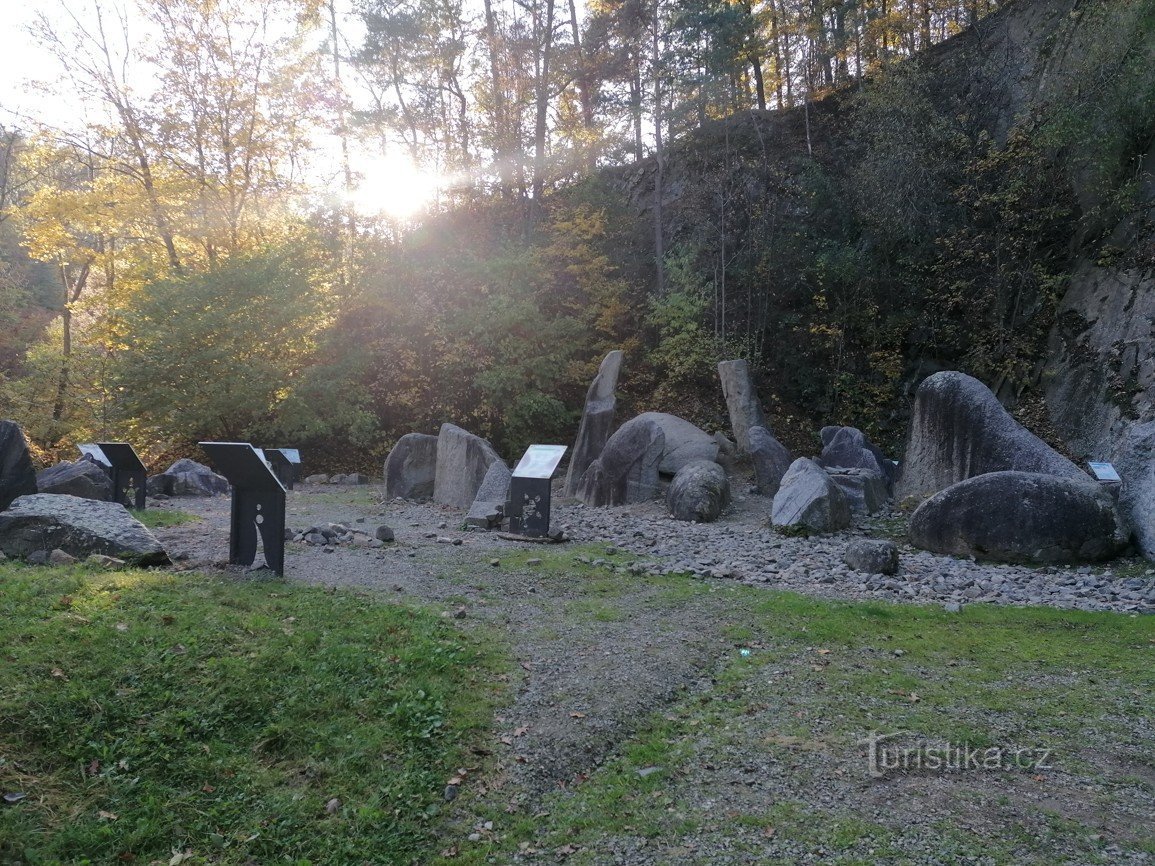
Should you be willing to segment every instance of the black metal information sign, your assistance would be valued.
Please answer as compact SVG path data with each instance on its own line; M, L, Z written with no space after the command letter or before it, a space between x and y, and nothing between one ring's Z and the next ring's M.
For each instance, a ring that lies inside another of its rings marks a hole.
M567 448L559 445L535 445L529 446L513 472L510 487L510 532L531 537L545 537L549 534L551 503L551 480Z
M216 468L228 479L232 487L230 542L230 563L248 566L254 563L259 539L263 544L266 566L280 576L284 574L285 489L267 464L258 450L248 443L222 442L200 442L203 448Z
M292 490L297 477L301 460L299 450L294 448L265 448L264 452L272 467L273 471L286 489Z
M110 477L113 489L113 501L118 502L130 508L142 509L146 507L146 484L147 470L131 445L127 443L105 443L85 444L77 446L82 454L91 458L101 466Z

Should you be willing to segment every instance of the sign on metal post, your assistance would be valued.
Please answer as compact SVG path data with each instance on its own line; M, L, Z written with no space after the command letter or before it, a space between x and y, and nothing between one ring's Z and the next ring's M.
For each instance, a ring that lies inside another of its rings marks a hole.
M568 447L557 445L535 445L529 446L513 471L510 487L510 532L531 537L545 537L549 534L551 503L551 480Z
M227 478L232 487L230 538L230 563L249 566L255 562L258 541L263 543L266 566L280 576L284 574L285 489L257 449L248 443L222 442L200 442L216 469Z
M287 490L292 490L297 477L301 460L299 450L294 448L268 448L263 450L272 467L273 471Z
M131 445L127 443L105 443L83 444L78 446L81 453L95 461L110 477L113 489L112 501L140 510L146 507L146 488L147 470Z

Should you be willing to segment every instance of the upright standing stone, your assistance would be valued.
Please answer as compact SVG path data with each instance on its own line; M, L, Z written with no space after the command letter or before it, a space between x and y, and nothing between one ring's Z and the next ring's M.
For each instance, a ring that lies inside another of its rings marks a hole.
M657 495L660 490L659 468L665 446L665 438L662 427L652 419L643 415L635 418L625 424L609 438L600 457L591 464L583 475L578 487L577 496L589 506L613 506L645 501Z
M765 427L765 419L761 404L758 398L747 361L741 359L718 362L718 371L732 426L733 433L739 449L743 453L750 453L749 429L754 426Z
M434 485L433 500L439 504L462 509L470 508L492 463L500 461L500 457L487 441L453 424L445 423L440 428L437 446L436 473Z
M999 471L1018 471L1085 480L1088 475L1015 421L983 383L961 372L945 371L934 374L923 381L916 392L906 449L895 493L899 501L911 496L924 498L968 478Z
M465 519L467 525L488 529L500 525L504 516L504 508L509 495L512 478L512 474L504 461L499 460L490 464L468 513Z
M565 483L565 495L575 497L582 476L591 463L599 457L613 429L616 406L616 386L624 356L622 350L614 350L606 355L587 391L583 413L577 437L571 455Z
M755 425L749 429L750 453L754 467L757 490L760 494L772 497L777 494L781 481L794 459L788 449L763 427Z
M401 437L390 452L384 464L385 495L389 498L399 497L403 499L424 500L431 498L434 490L437 456L438 436L410 432Z
M0 421L0 510L6 509L19 496L37 493L36 475L30 457L26 440L20 427L14 421Z
M807 458L797 458L782 479L780 487L772 503L771 523L776 527L804 527L811 532L820 533L834 532L849 526L851 518L849 506L841 490L818 464Z

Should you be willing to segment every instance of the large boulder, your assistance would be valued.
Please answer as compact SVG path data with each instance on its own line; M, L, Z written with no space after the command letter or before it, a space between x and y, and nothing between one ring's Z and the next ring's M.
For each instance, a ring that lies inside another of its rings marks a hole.
M208 467L189 458L183 458L173 463L165 472L147 479L146 490L149 495L162 494L172 496L210 496L226 494L230 491L229 482L222 476L214 472Z
M859 468L826 467L827 473L843 493L852 512L856 514L873 514L883 509L889 499L888 485L885 478L872 470Z
M1127 538L1111 496L1093 480L1015 471L1005 471L984 474L952 485L921 504L912 516L909 533L912 544L932 552L1005 562L1031 564L1094 562L1115 556L1126 546Z
M697 460L716 462L720 448L714 438L690 422L677 416L668 413L648 412L640 414L635 421L640 419L654 423L662 430L665 444L659 467L660 473L672 476L688 463Z
M615 350L608 353L601 363L597 374L587 390L583 412L576 440L571 453L564 489L567 496L575 496L582 477L591 463L599 457L613 430L616 407L616 387L624 357L622 350Z
M892 541L873 539L854 539L847 546L843 555L843 561L853 570L869 574L894 575L899 569L899 555L897 547Z
M1122 480L1119 496L1119 505L1135 537L1136 544L1146 559L1155 559L1155 420L1126 426L1115 443L1110 456Z
M19 497L8 510L0 513L0 549L6 556L26 558L36 552L46 554L57 549L82 560L92 554L101 554L143 566L168 564L168 556L156 538L119 503L103 502L67 495L38 494Z
M438 436L409 432L401 437L390 452L384 464L385 495L389 498L400 498L410 500L427 500L433 496L436 469Z
M500 457L487 441L453 424L446 423L441 426L438 438L433 500L438 504L461 509L469 509L473 502L490 466L495 462L500 462Z
M778 491L781 481L794 459L789 450L781 443L763 426L753 426L748 430L749 450L754 469L757 492L763 495L773 497Z
M748 433L752 426L765 427L765 417L755 389L752 376L747 361L739 359L718 362L718 371L731 422L733 433L740 451L746 453L752 451Z
M851 515L847 501L841 491L822 467L808 458L798 458L788 469L773 500L771 512L771 525L780 528L797 528L816 533L834 532L849 526Z
M626 423L609 438L599 458L591 463L581 478L576 495L589 506L613 506L648 501L660 492L659 467L665 447L665 438L661 425L642 414Z
M36 475L31 460L26 439L20 427L13 421L5 420L0 422L0 510L6 509L17 497L37 493Z
M64 461L37 473L36 480L38 492L48 494L61 494L102 501L111 501L113 497L113 490L111 478L96 462L86 459L82 459L76 462Z
M465 524L487 529L499 526L503 519L512 479L511 471L503 461L497 460L490 465L465 519Z
M817 461L822 466L828 468L840 467L845 468L856 468L868 470L884 478L889 486L897 472L897 468L859 429L852 427L827 428L823 428L822 435L824 447Z
M666 502L672 516L676 519L685 521L714 522L730 502L730 485L725 471L719 464L707 461L694 461L683 466L675 476L667 491Z
M905 454L896 489L897 499L924 498L963 480L988 473L1013 470L1076 479L1087 479L1085 473L1015 421L988 388L976 379L957 371L943 371L923 380L916 393Z

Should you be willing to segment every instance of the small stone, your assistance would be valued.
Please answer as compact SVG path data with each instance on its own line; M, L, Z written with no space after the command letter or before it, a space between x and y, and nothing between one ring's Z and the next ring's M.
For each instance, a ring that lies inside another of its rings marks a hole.
M443 795L443 800L446 802L451 802L457 798L459 790L458 786L454 785L447 785L444 790Z
M454 539L444 536L436 536L436 543L441 544L451 544Z
M48 557L48 564L55 566L65 566L77 563L77 559L61 549L58 548L51 551Z
M459 546L463 544L463 543L462 539L458 538L452 540L452 544L455 546Z
M493 567L498 567L502 564L499 559L494 558L490 560L489 564Z
M463 607L457 609L453 615L455 619L463 619L467 617L467 610Z
M664 767L658 766L647 766L649 767L642 768L636 771L639 778L646 778L662 771Z
M537 566L542 564L542 560L539 558L531 558L526 561L526 566Z
M946 613L959 613L962 609L962 605L958 602L948 602L943 605Z
M395 539L395 533L393 529L386 525L379 525L375 531L375 539L382 542L393 542Z

